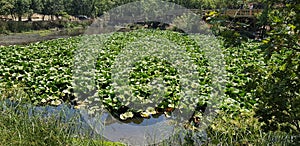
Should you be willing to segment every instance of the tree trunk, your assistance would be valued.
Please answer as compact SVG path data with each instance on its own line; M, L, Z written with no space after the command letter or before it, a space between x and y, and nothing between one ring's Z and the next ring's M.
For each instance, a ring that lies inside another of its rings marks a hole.
M19 15L18 17L18 21L22 21L22 16Z
M11 13L12 20L15 20L15 16L11 10L10 14Z
M28 21L32 21L32 16L30 14L28 17Z
M60 20L59 17L59 15L57 14L55 15L56 19L56 20Z

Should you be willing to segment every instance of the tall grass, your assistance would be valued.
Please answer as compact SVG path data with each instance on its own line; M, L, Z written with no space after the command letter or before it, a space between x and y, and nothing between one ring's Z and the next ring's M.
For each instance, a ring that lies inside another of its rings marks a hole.
M9 88L11 89L0 90L0 145L7 146L18 146L35 145L39 146L46 145L65 146L78 145L82 146L95 145L120 145L122 144L104 141L101 137L94 136L93 138L85 134L79 134L75 132L80 130L73 127L76 125L76 118L69 120L71 121L66 122L56 116L51 116L33 115L29 113L31 107L26 105L30 105L26 100L26 96L21 87ZM8 97L16 102L8 102ZM91 131L87 131L88 134ZM25 97L21 99L20 97Z
M254 116L255 112L249 111L242 111L240 114L234 115L223 112L220 112L218 117L214 120L207 130L208 135L209 139L206 144L209 145L241 145L246 146L259 145L263 146L268 145L287 145L289 146L294 145L298 145L300 144L297 140L293 139L293 136L287 133L279 131L274 131L267 132L263 131L261 127L265 124L260 122Z
M208 128L201 132L196 133L196 132L187 131L181 135L176 135L167 140L163 141L159 146L168 146L172 145L189 146L198 146L202 145L207 146L297 146L300 144L299 137L292 136L291 134L279 131L269 132L264 131L260 128L265 124L258 121L258 119L254 117L254 112L250 111L242 111L238 114L230 114L223 111L220 111L217 116L208 127Z
M67 122L56 116L43 117L42 115L30 115L29 110L30 106L23 106L28 105L27 94L23 91L22 86L19 86L4 90L0 88L0 146L33 145L54 145L69 146L77 145L81 146L96 145L113 145L121 145L123 144L104 141L101 136L92 137L88 136L91 131L86 130L87 133L75 133L81 130L74 128L78 123L78 119L75 117ZM199 143L194 141L188 137L184 137L185 141L179 137L176 137L158 144L163 146L174 145L184 145L188 146L199 145L235 145L239 146L266 145L286 145L288 146L295 145L295 146L300 144L299 140L287 133L278 131L272 132L266 132L262 131L261 127L264 124L260 122L254 117L254 112L248 111L242 111L238 114L230 114L223 111L220 111L217 117L212 122L208 129L206 129L204 140ZM15 101L15 103L7 102L7 97Z

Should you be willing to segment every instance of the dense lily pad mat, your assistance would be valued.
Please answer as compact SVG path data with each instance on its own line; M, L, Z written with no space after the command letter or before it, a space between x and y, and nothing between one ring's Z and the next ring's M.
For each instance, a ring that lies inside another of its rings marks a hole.
M59 100L60 101L69 99L70 95L61 92L69 87L67 86L70 85L71 75L71 70L73 51L76 47L76 43L79 38L73 38L71 39L59 39L45 42L41 43L37 43L26 46L17 46L1 47L0 51L1 69L1 86L10 87L17 85L22 85L26 93L30 96L33 103L38 104L49 103L56 104L60 104Z
M209 70L210 64L203 50L212 48L206 48L210 40L206 40L204 35L199 43L188 36L177 32L154 30L137 30L130 32L76 37L65 39L60 39L35 43L25 46L14 46L0 47L0 83L2 88L9 88L17 85L22 87L30 99L34 104L45 105L47 104L58 105L64 102L70 102L77 97L73 90L84 93L95 89L88 89L88 86L81 86L87 89L74 89L72 86L72 78L75 61L74 56L79 54L88 55L79 48L92 48L98 50L98 54L94 54L96 58L95 65L96 70L95 74L96 88L99 98L94 98L92 94L86 94L92 102L97 102L102 101L107 108L118 117L125 119L134 115L139 116L147 117L150 111L143 111L139 109L135 109L123 108L128 103L120 102L120 97L116 97L111 86L111 68L116 58L125 47L132 42L138 42L141 38L154 37L167 39L180 46L188 52L194 64L196 64L200 82L198 104L201 106L208 100L211 92L211 83L210 79L211 75ZM225 56L227 74L228 80L226 84L226 97L222 105L223 108L235 111L251 108L256 102L252 95L255 84L253 79L257 70L263 70L263 61L262 54L255 44L248 43L238 48L223 48L223 52ZM163 76L163 81L167 83L168 91L164 96L165 100L154 107L156 113L168 111L173 108L178 104L178 94L181 89L178 79L176 67L166 60L159 58L145 57L135 64L130 72L130 82L134 96L139 97L148 98L150 93L147 84L153 78L159 76ZM81 60L81 64L87 64L90 63ZM76 77L74 81L80 81ZM220 43L218 41L209 43Z
M57 105L63 102L73 100L76 96L71 85L72 77L72 70L74 63L74 54L83 52L76 52L81 47L91 47L100 49L96 63L96 79L99 96L103 100L105 105L109 107L109 109L119 111L123 105L118 100L114 99L114 94L110 92L111 75L110 68L118 54L126 44L134 41L138 41L140 37L154 36L159 37L164 37L181 46L191 53L193 58L198 66L199 74L202 75L201 81L202 85L209 84L209 74L207 71L207 60L203 57L204 55L197 43L188 37L176 32L151 30L140 30L127 33L117 33L110 35L100 35L77 37L66 39L60 39L33 44L26 46L17 46L1 47L1 85L3 87L11 87L18 84L23 86L26 93L30 95L32 101L36 104L50 104ZM143 89L143 85L137 85L136 82L143 82L150 78L160 75L167 75L164 80L168 82L170 91L166 95L164 102L157 106L162 109L173 108L177 104L178 98L176 94L180 89L179 87L174 88L178 79L176 79L176 71L173 66L165 67L169 63L164 63L156 67L154 66L167 60L153 60L145 57L142 61L144 61L151 66L151 61L153 67L149 67L148 72L144 77L137 77L143 75L140 71L142 66L136 66L130 75L132 79L136 92L135 96L147 96L147 89ZM207 95L209 92L209 88L203 86L203 92L200 94ZM87 45L83 40L90 40ZM98 43L104 40L104 44ZM168 96L172 94L174 97Z

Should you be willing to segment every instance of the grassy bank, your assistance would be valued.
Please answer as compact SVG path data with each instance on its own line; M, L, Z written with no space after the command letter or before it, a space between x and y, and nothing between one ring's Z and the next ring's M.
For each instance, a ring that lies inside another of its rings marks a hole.
M66 38L68 37L80 35L84 33L85 32L85 28L83 27L73 27L75 28L71 28L57 29L56 28L47 30L33 30L25 32L19 33L0 34L0 46L2 45L6 46L11 45L24 45L29 44L35 42L43 41L60 38Z
M0 89L0 146L14 146L21 145L19 146L34 145L38 146L47 145L56 145L63 146L72 145L88 146L92 145L111 146L120 146L120 143L114 143L102 140L101 136L91 138L91 137L76 134L75 131L79 129L74 129L73 125L76 125L76 118L68 122L64 122L56 117L52 116L42 118L42 115L30 115L29 110L30 107L24 105L28 103L26 100L26 95L20 86L15 88L5 89ZM20 104L13 104L9 102L6 102L7 96L13 98L17 102Z
M93 145L106 146L121 146L122 144L118 143L114 143L102 140L101 136L92 139L86 136L80 136L72 134L71 127L67 127L71 124L61 122L54 117L50 117L46 119L43 119L37 116L29 117L26 108L19 106L17 108L22 114L16 112L15 106L5 105L1 104L0 121L0 143L5 146L12 145L12 146L19 145L59 145L64 146L69 145L88 146ZM208 137L207 141L203 141L202 145L242 145L246 146L255 145L297 145L297 141L293 140L291 136L283 132L272 132L266 133L261 130L261 124L253 117L252 112L244 115L235 116L235 118L231 118L229 114L221 113L214 121L207 131ZM167 141L159 145L169 145L173 143L178 143L179 138L175 140ZM194 141L190 140L180 145L193 145ZM4 111L3 107L7 107Z
M93 21L94 20L76 21L65 21L61 20L49 21L8 21L1 21L0 19L0 34L4 34L17 33L27 32L41 30L48 30L57 28L60 29L67 28L82 27L86 27L90 25Z
M14 87L16 88L4 89L1 90L0 106L0 145L7 146L24 145L34 145L38 146L43 145L59 145L64 146L68 145L89 146L97 145L102 146L120 146L123 144L104 141L101 136L92 138L87 136L74 134L74 130L75 120L67 123L59 120L55 117L41 118L41 116L29 116L28 109L29 107L22 106L27 103L26 98L26 94L21 87ZM185 142L181 142L180 139L176 139L168 140L160 144L162 146L166 146L171 144L190 145L200 144L207 145L242 145L246 146L257 145L296 145L298 144L292 136L286 133L278 131L276 132L265 132L261 130L262 123L261 123L254 117L254 113L250 111L244 111L238 115L232 116L234 115L223 112L220 112L206 131L209 138L200 143L196 143L187 137ZM6 102L7 96L9 96L16 101L21 103L13 105Z

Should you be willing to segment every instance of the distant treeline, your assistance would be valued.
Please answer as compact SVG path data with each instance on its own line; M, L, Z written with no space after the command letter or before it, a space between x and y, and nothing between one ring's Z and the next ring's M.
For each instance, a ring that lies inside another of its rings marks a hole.
M10 15L14 18L18 18L21 22L21 17L27 16L29 21L31 20L31 16L35 13L46 15L56 16L57 18L60 16L68 17L70 15L74 16L83 15L93 18L102 15L104 12L121 5L136 1L138 0L0 0L0 15ZM226 8L239 8L242 6L247 5L247 2L244 0L168 0L169 2L173 2L187 8L194 9L205 9ZM256 0L258 2L262 0Z
M92 20L78 21L66 21L56 20L54 21L34 21L30 22L10 21L0 21L0 34L17 33L30 31L35 30L46 30L55 28L59 29L66 28L80 27L84 28L92 23Z

